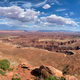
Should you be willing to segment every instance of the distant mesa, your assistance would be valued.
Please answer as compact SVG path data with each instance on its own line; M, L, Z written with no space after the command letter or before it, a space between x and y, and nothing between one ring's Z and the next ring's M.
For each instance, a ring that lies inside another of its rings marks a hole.
M0 30L0 33L13 33L11 32L15 33L20 32L24 32L24 30Z

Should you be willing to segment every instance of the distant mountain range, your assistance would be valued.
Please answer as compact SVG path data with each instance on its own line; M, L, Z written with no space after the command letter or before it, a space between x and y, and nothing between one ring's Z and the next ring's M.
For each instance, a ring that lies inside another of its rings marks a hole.
M63 30L39 30L36 32L73 32L75 31Z
M76 32L80 33L79 31L75 31L65 30L35 30L37 31L33 30L0 30L0 32L5 32L3 33L9 32L7 33L14 32L12 33L19 32Z

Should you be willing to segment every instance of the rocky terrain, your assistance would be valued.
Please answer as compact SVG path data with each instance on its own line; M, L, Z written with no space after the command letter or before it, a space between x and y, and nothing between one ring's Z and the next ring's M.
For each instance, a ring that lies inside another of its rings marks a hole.
M37 80L37 77L35 76L41 76L45 78L49 77L50 75L54 75L58 77L64 76L66 79L67 80L80 80L80 33L72 32L71 33L63 32L30 32L20 31L22 32L17 31L9 32L4 31L0 31L0 59L8 59L10 61L11 65L14 69L12 72L10 72L7 71L6 75L8 76L2 76L1 74L0 80L3 78L5 79L3 80L12 80L12 76L18 74L17 78L18 77L19 77L23 80L31 79L32 80ZM46 71L48 75L46 75L45 76L44 71ZM35 75L36 74L38 75Z

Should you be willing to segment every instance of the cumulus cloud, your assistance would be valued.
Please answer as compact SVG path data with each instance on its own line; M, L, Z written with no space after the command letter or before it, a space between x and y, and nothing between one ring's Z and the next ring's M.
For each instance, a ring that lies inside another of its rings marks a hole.
M37 25L33 25L33 27L38 28L38 26Z
M52 24L55 23L57 25L67 25L74 26L78 26L78 24L69 18L65 18L60 16L56 16L55 14L50 16L45 17L41 17L40 20L45 22L52 23Z
M9 30L9 28L12 29L22 29L29 28L31 27L27 25L30 24L34 24L32 23L25 22L25 23L22 22L17 20L13 20L6 18L4 19L6 20L2 19L0 21L1 21L0 24L1 25L5 27L6 26L7 26Z
M49 26L49 27L53 26L57 26L57 24L56 23L52 23L47 22L43 23L43 26Z
M57 9L56 12L65 11L67 9Z
M49 4L46 4L42 7L45 9L47 9L51 7Z
M23 11L25 10L17 6L12 6L10 7L0 7L0 16L3 16L10 19L14 19L22 22L26 22L35 21L40 13L38 10L37 12L32 9L26 9L26 11Z
M41 23L41 22L38 18L35 22L36 25L40 25Z
M28 27L28 25L22 25L22 27Z

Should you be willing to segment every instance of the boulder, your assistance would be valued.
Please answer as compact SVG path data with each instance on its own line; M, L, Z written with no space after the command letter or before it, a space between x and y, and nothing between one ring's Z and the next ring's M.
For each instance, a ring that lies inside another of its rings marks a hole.
M53 76L53 77L56 76L57 79L61 78L63 76L63 73L59 70L51 66L40 66L40 67L35 67L31 69L34 71L32 72L33 74L39 74L37 76L40 76L43 79L50 77L50 76ZM64 76L66 80L79 80L75 76L66 75L66 76ZM36 75L35 76L36 76Z
M68 75L65 76L66 80L78 80L76 77Z
M42 76L42 77L46 78L50 76L55 75L57 77L62 77L63 76L61 71L54 68L55 67L47 66L42 66L39 68L39 72Z

